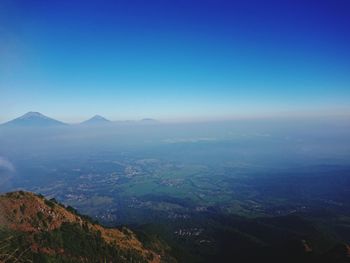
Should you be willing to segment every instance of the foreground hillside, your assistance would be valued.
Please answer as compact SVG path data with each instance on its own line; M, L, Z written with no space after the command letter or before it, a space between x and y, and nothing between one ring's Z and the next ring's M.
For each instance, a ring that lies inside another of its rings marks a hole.
M156 220L157 224L141 225L136 234L127 228L116 229L104 227L93 221L88 217L80 215L71 207L66 207L53 200L47 200L42 196L31 193L19 191L10 193L0 196L0 262L118 262L122 263L130 262L169 263L180 262L191 263L234 262L255 263L259 262L318 263L350 263L350 247L344 243L340 243L327 233L317 227L313 222L294 216L249 219L237 216L223 215L207 212L192 215L191 220L187 220L185 224L179 220L169 221ZM160 237L171 245L171 249L158 239Z
M48 200L41 196L26 192L19 191L10 193L0 196L0 262L141 262L168 262L173 260L165 258L161 244L154 245L155 249L146 248L138 239L132 231L126 228L120 229L104 228L87 217L79 215L74 209L62 205L53 200Z

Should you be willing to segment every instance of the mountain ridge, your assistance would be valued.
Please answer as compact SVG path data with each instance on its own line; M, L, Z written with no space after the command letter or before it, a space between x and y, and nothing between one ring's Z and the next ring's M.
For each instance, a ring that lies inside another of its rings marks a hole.
M43 127L66 126L73 126L77 124L80 125L94 125L117 124L149 124L158 123L158 120L150 118L146 118L138 120L116 121L112 121L98 114L86 120L79 123L66 123L47 116L39 112L34 111L30 111L18 117L3 123L0 123L0 126L19 127Z
M5 250L0 245L0 262L6 262L6 255L12 253L20 263L23 258L37 262L37 258L44 258L48 260L47 262L93 262L105 260L107 262L124 262L139 262L158 263L162 262L160 253L145 247L137 237L130 229L123 227L122 229L112 228L106 228L100 225L89 218L78 214L73 208L62 205L53 200L47 200L43 196L34 194L29 192L18 191L5 194L0 196L0 242L9 238L19 236L21 241L17 241L12 244L13 249ZM20 253L16 247L20 247L27 252L24 254ZM58 258L63 261L49 261Z

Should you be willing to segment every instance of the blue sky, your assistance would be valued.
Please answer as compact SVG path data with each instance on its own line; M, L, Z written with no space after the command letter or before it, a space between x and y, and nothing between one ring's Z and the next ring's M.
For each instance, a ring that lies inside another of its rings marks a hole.
M300 115L350 114L350 2L346 0L324 1L228 1L184 0L135 1L131 0L101 1L32 1L2 0L0 6L0 122L7 120L32 110L69 122L79 121L97 113L112 119L136 119L150 117L165 120L229 119L238 117Z

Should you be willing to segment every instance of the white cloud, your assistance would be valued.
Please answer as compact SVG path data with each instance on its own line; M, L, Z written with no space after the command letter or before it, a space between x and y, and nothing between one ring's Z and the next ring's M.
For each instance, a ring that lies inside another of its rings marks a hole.
M3 169L13 172L15 171L15 167L14 166L11 162L0 156L0 169Z

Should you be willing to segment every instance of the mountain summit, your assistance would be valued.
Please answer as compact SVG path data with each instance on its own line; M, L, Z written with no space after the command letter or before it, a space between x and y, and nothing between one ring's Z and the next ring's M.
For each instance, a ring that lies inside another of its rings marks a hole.
M38 112L29 112L23 115L4 124L4 125L15 126L25 126L29 127L34 126L32 127L39 126L54 126L65 125L64 123L54 119L48 117Z
M91 118L81 123L82 124L95 124L93 125L100 124L106 124L112 122L107 119L99 115L96 115Z

